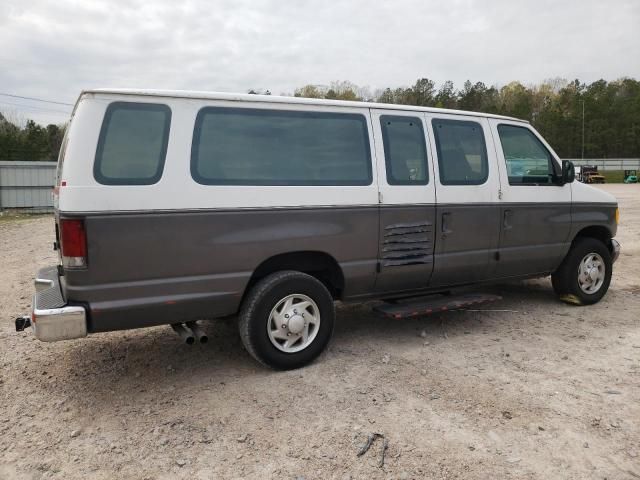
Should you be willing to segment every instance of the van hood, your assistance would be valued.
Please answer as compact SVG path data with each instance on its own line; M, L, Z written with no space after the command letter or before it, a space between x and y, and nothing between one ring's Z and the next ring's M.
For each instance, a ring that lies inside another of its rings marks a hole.
M609 193L589 185L576 181L571 184L572 190L572 202L590 203L617 204L617 199Z

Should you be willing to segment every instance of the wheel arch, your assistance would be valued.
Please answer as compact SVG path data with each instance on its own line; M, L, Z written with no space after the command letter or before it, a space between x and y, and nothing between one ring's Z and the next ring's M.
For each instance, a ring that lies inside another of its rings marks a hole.
M583 228L577 232L573 239L572 246L578 238L593 238L597 239L601 241L606 245L609 250L613 250L612 249L611 239L613 238L612 232L606 226L600 225L592 225Z
M294 251L275 255L264 260L254 271L244 291L243 298L259 280L275 272L285 270L293 270L305 273L314 277L324 284L331 294L334 299L341 299L344 291L345 283L344 275L341 267L333 256L323 251Z

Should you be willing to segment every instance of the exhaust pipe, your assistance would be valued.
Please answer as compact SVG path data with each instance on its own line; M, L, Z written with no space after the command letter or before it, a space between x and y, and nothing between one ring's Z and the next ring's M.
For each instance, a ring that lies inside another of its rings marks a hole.
M186 323L186 327L192 331L199 343L203 344L208 342L208 337L206 333L199 324L195 321L191 321Z
M194 344L195 340L194 334L188 329L180 323L171 324L172 329L184 340L186 344L190 345Z
M15 324L16 332L20 332L26 330L24 329L32 326L31 316L26 316L19 317L15 319Z

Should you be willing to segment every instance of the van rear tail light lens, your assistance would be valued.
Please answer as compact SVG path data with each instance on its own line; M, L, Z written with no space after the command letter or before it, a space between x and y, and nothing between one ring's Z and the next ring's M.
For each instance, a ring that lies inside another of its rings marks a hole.
M63 219L60 221L61 241L61 250L63 267L72 268L86 267L86 235L83 220L73 219Z

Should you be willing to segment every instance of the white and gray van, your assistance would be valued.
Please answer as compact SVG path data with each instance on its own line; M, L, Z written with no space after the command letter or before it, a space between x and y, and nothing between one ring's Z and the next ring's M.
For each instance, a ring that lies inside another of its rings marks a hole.
M44 342L75 338L102 332L171 323L182 335L203 335L196 320L237 316L241 338L252 357L278 370L302 366L318 356L330 339L334 323L334 301L386 300L449 291L461 286L551 275L554 291L566 302L584 305L598 302L608 289L619 246L615 239L619 211L614 196L576 182L572 163L562 160L526 121L488 114L409 106L268 96L194 92L104 89L81 92L60 152L55 197L56 246L60 264L38 271L32 314L16 320L17 329L33 326L37 337Z

